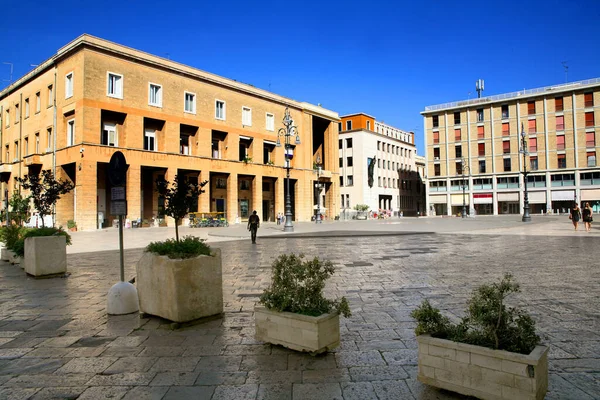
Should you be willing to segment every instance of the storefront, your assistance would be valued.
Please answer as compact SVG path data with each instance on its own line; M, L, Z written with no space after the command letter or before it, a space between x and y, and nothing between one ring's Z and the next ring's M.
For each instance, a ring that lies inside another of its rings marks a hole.
M592 207L592 210L594 214L600 213L600 189L582 189L580 193L581 197L580 207L583 208L586 202Z
M530 214L539 214L546 213L547 211L546 190L542 191L529 191L528 196L530 207Z
M473 195L473 201L476 215L493 215L493 193L477 193Z
M510 192L508 193L497 193L498 207L498 214L520 214L519 197L519 192Z
M444 195L430 195L430 209L429 211L430 215L447 215L447 197L444 193Z
M452 215L462 215L463 201L463 196L462 192L459 194L451 194L451 199ZM469 197L468 193L465 193L464 200L464 204L466 205L466 209L467 215L469 212Z
M554 213L561 213L559 214L569 213L575 203L575 190L563 190L561 191L551 191L551 201L552 199L551 207Z

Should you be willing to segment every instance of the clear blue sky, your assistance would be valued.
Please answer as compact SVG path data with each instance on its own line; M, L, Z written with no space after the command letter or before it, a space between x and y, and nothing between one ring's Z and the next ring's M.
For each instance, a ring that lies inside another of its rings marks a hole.
M87 33L249 84L298 100L322 105L341 114L365 112L395 127L416 132L418 153L423 154L423 120L419 113L425 106L476 97L475 80L485 78L485 96L565 82L564 61L568 62L568 81L600 77L600 0L444 1L312 1L230 1L214 2L140 1L100 2L102 1L5 1L0 24L0 62L13 62L15 80L82 33ZM1 87L7 86L10 66L0 63Z

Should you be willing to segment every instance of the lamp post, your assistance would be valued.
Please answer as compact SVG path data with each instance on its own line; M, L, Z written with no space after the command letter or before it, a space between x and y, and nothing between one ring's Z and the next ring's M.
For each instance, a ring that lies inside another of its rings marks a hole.
M294 230L292 222L292 217L290 193L290 170L291 150L292 146L290 142L292 137L295 136L295 144L299 146L300 142L299 134L296 126L293 125L293 121L290 115L289 109L286 106L283 122L284 127L278 130L276 146L281 148L281 142L280 138L284 137L286 168L286 175L287 179L286 186L286 190L285 213L286 219L284 227L284 232L293 232Z
M521 147L519 151L523 156L523 168L524 192L524 202L522 222L531 222L530 210L528 198L528 194L527 179L528 173L526 163L526 158L529 154L527 147L526 135L524 129L524 125L522 122L521 137Z
M465 158L461 158L461 170L462 180L461 182L463 198L461 199L463 200L461 216L462 218L466 218L467 216L466 201L465 195L466 197L466 188L467 186L465 180L465 170L469 170L469 167Z
M322 167L320 155L317 155L316 164L317 180L316 184L317 194L317 211L315 219L315 223L322 223L322 219L320 207L321 189L320 178L322 171Z

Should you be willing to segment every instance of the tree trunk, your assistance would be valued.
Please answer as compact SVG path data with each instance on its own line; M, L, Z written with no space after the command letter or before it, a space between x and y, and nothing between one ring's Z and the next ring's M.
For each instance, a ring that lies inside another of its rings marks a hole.
M175 220L175 229L176 237L176 241L179 242L178 225L179 220L177 217Z

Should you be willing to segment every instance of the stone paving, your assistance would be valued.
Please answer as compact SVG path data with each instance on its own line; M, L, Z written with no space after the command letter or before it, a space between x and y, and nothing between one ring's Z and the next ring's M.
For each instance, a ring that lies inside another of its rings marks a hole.
M38 280L26 277L21 268L0 261L0 399L47 399L52 398L113 399L455 399L461 396L422 385L416 381L416 343L410 311L426 298L449 315L459 317L473 288L511 271L523 287L510 301L527 307L536 320L544 342L550 345L550 389L547 399L600 399L600 279L598 235L570 231L567 220L549 218L525 229L517 223L495 220L483 225L471 224L469 228L445 229L424 218L409 222L417 225L406 232L406 225L362 224L371 236L357 237L354 225L334 224L299 237L260 237L256 246L248 240L211 243L223 252L225 317L173 330L168 322L157 318L140 319L137 313L124 316L106 316L105 305L107 291L118 279L118 251L80 252L68 254L70 277ZM341 321L341 347L317 358L254 341L253 308L261 291L268 285L271 260L282 252L300 252L332 260L338 269L327 288L329 296L347 296L354 315ZM129 248L126 252L126 278L132 278L142 250ZM536 235L547 230L555 235Z

